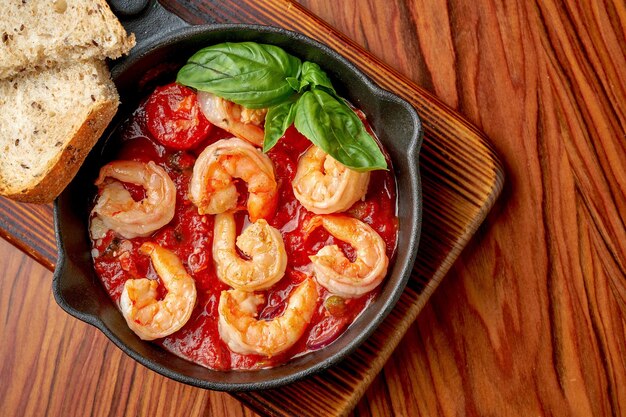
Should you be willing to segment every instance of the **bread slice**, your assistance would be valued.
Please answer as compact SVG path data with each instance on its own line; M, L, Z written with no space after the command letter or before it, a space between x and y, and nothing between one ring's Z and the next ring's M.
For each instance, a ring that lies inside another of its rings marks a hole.
M93 60L21 75L0 81L0 194L23 202L50 203L65 187L75 175L86 156L115 114L119 103L119 97L104 61Z
M32 71L51 67L57 64L67 64L81 60L115 58L127 53L135 44L134 34L128 35L104 0L0 0L0 79L26 71Z

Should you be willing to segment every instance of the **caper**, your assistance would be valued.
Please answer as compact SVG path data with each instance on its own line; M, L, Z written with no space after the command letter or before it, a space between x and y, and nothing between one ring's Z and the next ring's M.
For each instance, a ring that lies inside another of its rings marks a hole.
M339 317L343 316L346 313L347 307L345 303L345 299L341 297L336 295L332 295L325 300L324 305L326 309L331 315Z

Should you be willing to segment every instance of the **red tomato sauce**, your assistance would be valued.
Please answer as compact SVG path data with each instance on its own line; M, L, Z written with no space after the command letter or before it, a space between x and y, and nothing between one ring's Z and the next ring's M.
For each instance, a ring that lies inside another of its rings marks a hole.
M205 147L220 139L233 136L215 126L205 129L208 135L190 149L180 150L165 146L153 137L150 128L152 115L146 109L149 97L116 132L121 144L114 160L153 161L165 169L176 185L177 193L175 216L171 222L148 237L139 237L127 240L108 230L105 237L92 242L94 267L112 299L118 306L125 280L145 277L159 280L148 256L138 253L142 242L152 241L174 252L180 259L196 283L197 302L190 319L181 330L155 342L174 354L209 368L219 370L264 368L278 365L304 353L322 348L337 339L377 295L381 286L366 295L340 302L339 308L327 308L324 301L332 295L324 288L318 285L319 297L316 311L306 331L296 344L286 351L275 356L243 355L232 352L220 338L218 330L218 306L221 291L231 289L228 285L220 281L215 274L212 257L213 215L199 215L197 209L188 198L188 187L195 160ZM278 209L269 223L281 232L288 257L288 266L284 277L276 284L264 292L266 302L259 312L259 319L270 319L282 314L291 291L305 278L310 256L326 245L337 244L349 259L354 259L354 249L348 244L338 240L320 227L306 237L302 229L303 223L313 215L294 198L291 183L295 175L298 158L312 144L292 126L268 155L274 164L279 191ZM373 171L365 200L356 203L346 213L367 223L382 236L387 246L387 254L391 260L395 252L398 226L396 212L396 191L393 171ZM146 193L142 187L124 183L136 201L143 199ZM235 215L239 234L248 221L246 211L240 211ZM241 192L241 205L245 208L246 190L242 183ZM164 296L166 289L160 284L160 297ZM184 132L184 140L190 144L188 132Z

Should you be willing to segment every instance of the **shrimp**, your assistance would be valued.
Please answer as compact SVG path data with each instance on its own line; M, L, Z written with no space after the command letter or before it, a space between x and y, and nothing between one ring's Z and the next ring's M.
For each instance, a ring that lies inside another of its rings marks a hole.
M220 140L207 147L199 156L194 166L189 188L190 199L198 208L199 214L217 214L232 210L237 208L238 192L233 178L239 178L247 183L249 194L247 204L248 213L252 222L260 218L267 219L273 216L276 209L278 197L273 165L270 159L258 149L243 140L236 138Z
M95 183L98 187L105 184L92 212L99 218L106 229L115 231L125 238L129 239L140 236L145 237L170 222L174 216L176 199L176 189L174 183L163 168L151 161L147 163L132 161L114 161L102 167L98 178ZM143 186L146 191L146 198L138 202L133 199L131 195L119 181L135 184ZM112 178L118 181L105 183L105 178Z
M264 138L264 130L262 126L265 120L267 109L249 109L214 95L210 93L209 92L198 92L198 100L201 110L208 121L234 135L251 143L260 147L263 146Z
M140 247L140 252L150 256L153 266L168 292L162 300L157 301L157 295L158 281L145 278L126 280L120 300L120 307L129 327L143 340L152 340L170 335L183 327L190 317L196 301L196 289L194 280L186 271L181 261L174 253L153 243L147 242Z
M326 246L319 250L316 255L310 257L317 282L334 294L347 298L357 297L371 291L381 283L387 272L388 261L385 242L376 231L366 224L359 220L345 215L318 215L310 219L305 226L305 231L309 232L320 226L327 230L331 235L353 246L356 251L356 260L351 263L337 245Z
M260 290L269 288L281 279L285 272L287 264L287 256L282 237L279 231L268 224L264 219L260 219L246 228L236 241L237 247L252 260L244 260L237 253L235 246L236 227L233 213L224 213L216 215L214 224L213 253L217 275L219 279L234 288L249 291Z
M349 169L313 144L300 158L295 177L292 183L294 194L300 203L308 210L316 214L326 214L340 212L347 210L357 201L365 196L368 187L370 172L359 172Z
M218 325L219 333L222 339L233 352L244 354L257 354L270 357L279 354L294 345L303 334L316 309L318 296L317 287L313 279L308 278L292 292L283 314L271 320L256 320L258 306L264 302L264 295L237 290L222 291L218 309L219 314Z

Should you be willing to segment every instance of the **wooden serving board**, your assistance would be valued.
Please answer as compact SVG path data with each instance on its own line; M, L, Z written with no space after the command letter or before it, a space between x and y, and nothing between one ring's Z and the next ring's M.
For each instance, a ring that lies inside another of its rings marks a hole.
M304 33L325 43L352 61L381 86L398 94L414 105L423 120L424 140L420 163L423 187L423 228L419 251L411 279L397 306L372 336L349 358L329 370L294 384L274 390L233 394L260 414L277 415L344 415L351 411L378 373L445 274L490 210L503 185L503 170L497 156L483 134L431 95L365 51L355 43L297 4L288 0L257 0L219 1L178 2L170 0L166 6L191 23L254 23L278 26ZM50 270L54 269L56 254L51 206L38 206L16 203L0 197L0 235L30 255Z

